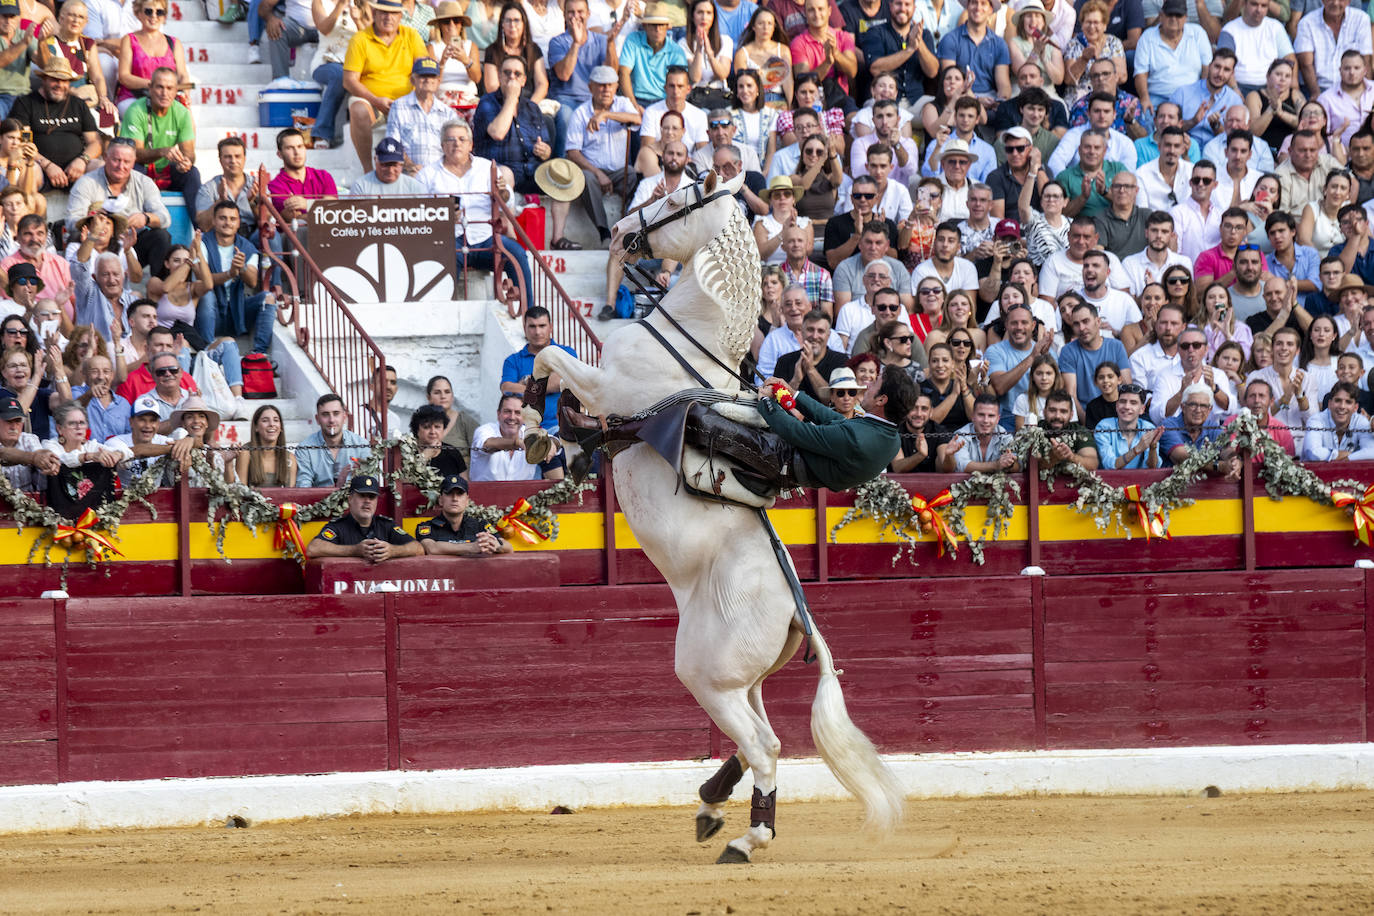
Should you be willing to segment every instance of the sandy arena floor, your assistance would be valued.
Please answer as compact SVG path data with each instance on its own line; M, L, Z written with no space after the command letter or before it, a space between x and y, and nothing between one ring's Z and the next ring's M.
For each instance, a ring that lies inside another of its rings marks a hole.
M868 843L860 835L857 805L782 805L779 838L749 866L713 866L724 840L741 826L748 808L734 807L725 832L701 847L692 840L692 811L659 809L594 810L565 815L500 814L441 817L370 817L249 827L0 836L0 911L7 913L517 913L678 914L837 913L1045 913L1368 914L1374 911L1374 793L1175 798L966 800L911 803L906 826L886 843Z

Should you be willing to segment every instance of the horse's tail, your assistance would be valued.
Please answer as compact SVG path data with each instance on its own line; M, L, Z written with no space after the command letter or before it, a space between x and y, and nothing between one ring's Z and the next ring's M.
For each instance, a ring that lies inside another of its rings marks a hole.
M818 628L813 624L812 647L817 656L820 672L818 687L812 706L811 729L813 740L827 766L840 783L864 805L867 825L880 831L890 831L899 823L903 815L905 793L895 775L882 759L873 744L850 719L831 653Z

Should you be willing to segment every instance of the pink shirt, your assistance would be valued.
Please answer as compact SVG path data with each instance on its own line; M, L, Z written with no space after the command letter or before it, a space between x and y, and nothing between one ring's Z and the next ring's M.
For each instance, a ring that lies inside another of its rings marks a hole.
M804 30L790 41L790 50L794 66L804 64L809 71L817 71L820 64L825 58L824 46L810 34L809 30ZM851 52L856 49L853 37L843 30L833 29L839 53ZM832 72L839 86L848 93L850 83L837 69L832 67Z
M1226 256L1219 245L1202 251L1197 257L1194 266L1194 277L1208 276L1218 278L1232 271L1234 266L1234 259ZM1267 270L1267 260L1261 252L1261 264L1262 270Z
M298 180L281 171L271 179L268 185L274 207L279 211L283 208L286 198L293 195L299 195L310 201L318 200L323 197L337 197L337 188L331 175L327 171L306 167L304 181Z

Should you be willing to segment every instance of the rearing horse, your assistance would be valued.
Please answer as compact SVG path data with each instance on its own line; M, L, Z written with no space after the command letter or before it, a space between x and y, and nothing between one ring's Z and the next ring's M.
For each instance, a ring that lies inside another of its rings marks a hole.
M612 467L618 501L640 545L670 585L680 613L675 648L675 674L738 750L702 788L696 824L699 842L722 828L724 804L746 768L754 772L750 830L728 844L717 862L745 862L774 837L775 774L781 744L768 722L762 698L762 681L792 658L803 637L800 618L786 579L755 510L704 500L681 491L676 470L646 444L637 443L615 457ZM701 184L687 185L615 225L609 254L667 257L684 264L679 281L646 320L620 328L604 342L601 368L592 367L551 346L538 353L532 374L537 383L556 371L589 414L631 416L682 390L701 386L666 348L687 361L711 387L736 392L739 385L727 367L738 366L751 338L758 311L761 265L755 242L734 198L743 178L721 183L712 171ZM818 630L813 628L812 642L819 664L819 681L810 719L814 742L834 776L863 803L871 826L889 830L902 816L903 792L875 749L848 716L831 653ZM538 413L526 406L527 444L539 453Z

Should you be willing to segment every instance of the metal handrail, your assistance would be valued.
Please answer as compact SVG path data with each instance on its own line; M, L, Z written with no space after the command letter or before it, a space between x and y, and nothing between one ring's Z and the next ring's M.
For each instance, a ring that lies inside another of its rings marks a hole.
M521 245L525 248L532 266L533 290L523 290L518 308L512 309L512 317L518 317L531 305L540 305L550 312L553 339L562 344L573 347L580 358L593 365L599 365L602 343L584 317L578 312L539 248L532 241L497 191L497 166L493 162L491 179L492 197L493 233L499 233L502 224L508 225ZM493 286L499 290L503 255L493 236L494 267Z
M278 321L293 328L296 342L333 392L341 397L349 413L349 429L367 439L384 439L388 436L387 409L374 406L380 395L379 378L384 385L385 356L347 306L341 292L325 277L292 228L271 203L269 194L261 193L259 204L293 248L294 267L264 246L264 252L279 269L291 288L289 297L283 290L278 299Z

